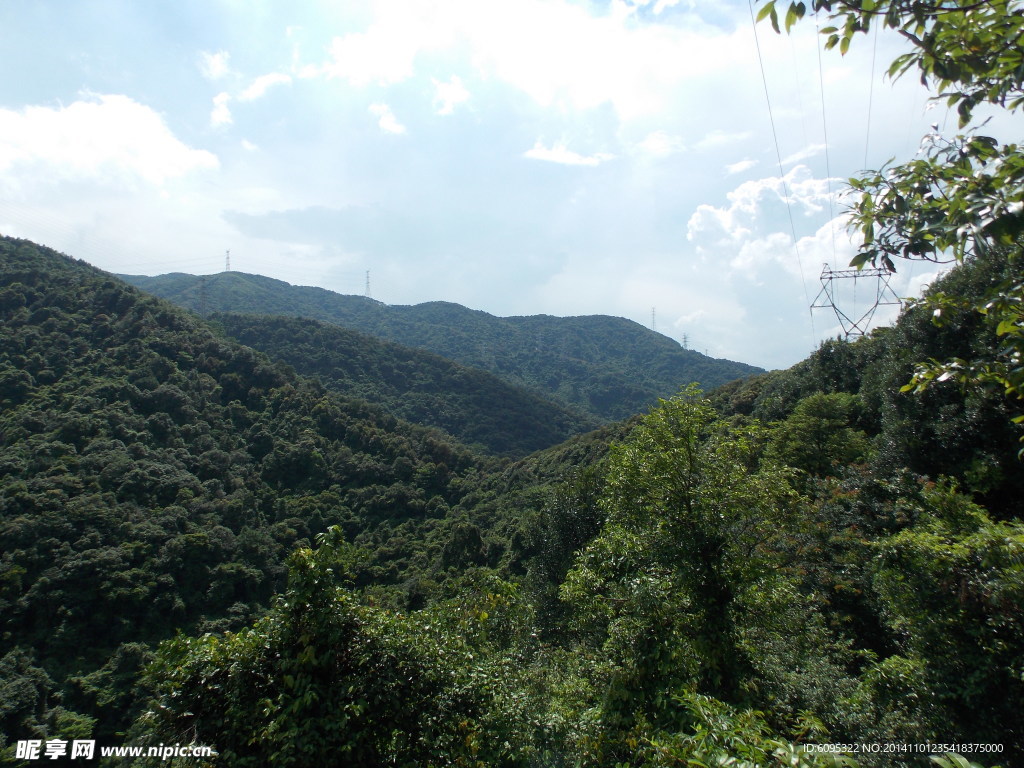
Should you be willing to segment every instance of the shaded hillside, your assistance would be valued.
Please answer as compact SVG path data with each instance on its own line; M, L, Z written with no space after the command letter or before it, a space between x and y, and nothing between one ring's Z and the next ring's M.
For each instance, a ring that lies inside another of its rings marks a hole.
M327 392L245 346L219 338L199 319L85 264L25 241L3 238L0 242L0 668L6 685L0 727L4 734L89 733L91 718L104 715L93 734L108 741L132 714L129 687L151 644L181 629L203 632L233 628L259 614L282 584L286 555L334 524L366 554L356 576L362 583L397 583L428 540L447 541L449 508L458 504L482 465L468 450L438 432L399 421L378 406Z
M210 318L232 338L294 367L299 374L317 377L330 390L378 403L400 419L445 430L463 443L500 455L521 456L550 446L599 425L596 419L576 412L522 388L516 387L481 369L464 366L423 350L406 347L332 324L299 318L221 313Z
M693 381L706 389L761 371L751 365L709 358L629 320L605 316L560 318L547 315L501 318L446 302L432 302L411 306L389 306L364 297L340 295L320 288L299 287L261 276L230 272L200 278L178 273L156 277L124 276L128 282L195 311L223 311L300 316L328 321L406 345L425 349L456 361L488 370L509 382L558 399L605 420L625 419L672 395Z

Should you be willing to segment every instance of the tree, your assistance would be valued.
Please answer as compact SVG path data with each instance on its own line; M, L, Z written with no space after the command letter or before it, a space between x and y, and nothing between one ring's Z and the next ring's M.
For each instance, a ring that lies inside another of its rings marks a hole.
M848 225L864 238L852 266L878 265L895 272L894 258L962 262L995 251L1012 269L971 309L985 316L998 342L991 352L972 359L921 360L907 389L920 389L951 379L966 387L1000 385L1008 396L1024 399L1024 278L1021 274L1022 227L1024 223L1024 154L1016 144L1000 144L996 139L978 134L974 110L983 104L1016 113L1024 104L1024 4L1018 0L815 0L789 3L784 17L787 30L809 11L825 14L835 23L820 30L827 38L826 47L846 52L857 34L866 33L875 22L894 30L910 43L910 51L895 58L887 72L896 78L914 69L948 106L956 106L964 134L948 139L936 133L925 137L919 158L865 173L849 182L855 197ZM956 297L934 292L924 302L940 324L950 309L965 304ZM769 0L758 13L779 31L779 11L775 0Z
M1024 595L1024 524L992 521L981 508L948 486L941 483L924 493L926 508L916 524L876 544L874 587L883 615L900 644L900 655L882 662L889 667L906 662L913 664L915 683L929 692L912 706L920 713L931 710L936 729L931 736L1003 743L1007 761L1015 765L1024 753L1024 680L1024 627L1020 620L1020 608ZM917 713L916 720L928 719Z
M434 610L406 616L364 604L356 592L338 583L351 580L358 553L336 525L317 537L318 549L297 549L289 561L289 586L263 618L242 632L177 638L162 643L145 677L153 694L148 711L136 725L136 735L159 733L168 743L193 741L215 747L223 763L234 766L305 766L335 763L363 766L517 765L528 750L520 737L523 705L506 673L511 664L492 661L491 649L509 641L517 626L526 624L512 589L494 579Z
M673 698L686 721L685 732L657 734L641 746L642 768L674 768L678 766L734 766L738 768L858 768L859 763L849 755L810 750L772 733L761 712L751 710L739 712L717 700L697 694L685 694ZM800 735L821 741L828 738L818 722L806 716L800 722Z
M860 407L857 396L844 393L817 393L801 400L790 416L775 429L769 444L769 454L784 463L820 477L863 457L869 447L865 433L851 426Z
M838 47L845 55L855 34L867 33L876 21L897 32L911 43L912 50L892 61L888 75L897 77L916 67L924 84L934 86L949 105L957 105L962 128L970 122L976 105L987 103L1014 110L1024 105L1024 48L1024 13L1018 0L841 0L811 0L810 7L814 13L825 12L837 25L823 28L820 32L828 37L826 48ZM785 25L789 29L808 11L806 2L791 2L786 10ZM776 0L769 0L758 13L758 20L768 17L777 33L779 28Z
M765 608L779 592L778 573L769 543L790 511L794 496L789 483L789 471L757 459L764 435L757 427L732 427L720 421L711 405L692 389L683 395L664 402L644 419L626 442L613 448L601 504L607 516L600 534L580 555L562 587L562 596L575 607L579 630L602 657L605 694L595 713L603 749L626 749L616 737L649 723L656 729L678 726L678 712L671 697L688 690L742 704L749 702L753 671L745 630L764 619ZM605 752L597 761L607 764L611 756Z

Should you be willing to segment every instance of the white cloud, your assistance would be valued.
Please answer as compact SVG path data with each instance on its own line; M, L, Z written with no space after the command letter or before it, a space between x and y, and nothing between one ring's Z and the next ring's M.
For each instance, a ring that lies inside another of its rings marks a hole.
M637 9L615 1L607 13L593 13L584 5L546 0L522 0L512 3L481 3L477 0L448 0L427 4L408 3L403 0L374 0L365 29L333 38L326 63L300 68L301 76L323 75L344 80L355 87L396 84L428 71L438 53L442 62L454 50L470 60L475 75L486 81L500 81L522 91L542 107L566 103L580 110L611 103L623 118L654 114L666 106L674 90L706 73L731 70L738 56L749 48L749 30L730 34L703 28L699 32L682 26L642 22L636 17ZM659 1L658 12L668 4Z
M695 148L702 151L712 149L716 149L733 144L737 144L751 137L752 133L748 131L736 132L727 132L720 129L716 129L711 131L695 144Z
M423 49L431 48L450 40L451 32L443 29L449 22L441 23L442 14L430 6L421 6L385 0L374 4L375 20L366 31L334 37L329 49L330 59L320 70L328 76L345 80L358 88L372 84L386 85L402 82L413 75L415 60Z
M683 27L639 22L634 10L617 1L605 15L591 15L583 5L526 0L503 6L498 13L491 12L491 4L474 3L466 18L466 35L470 40L480 70L520 89L542 106L566 104L581 110L611 103L619 117L626 120L658 113L670 103L670 95L694 77L731 66L735 62L736 41L700 36Z
M758 164L758 161L752 160L748 158L731 164L726 165L726 172L731 175L741 173L754 167Z
M718 207L707 204L699 205L689 221L687 238L698 245L698 250L709 246L743 241L756 232L767 233L774 231L790 233L789 217L792 213L794 224L802 228L803 222L813 216L819 216L829 210L829 186L827 180L813 178L806 166L798 165L783 177L768 177L744 182L727 194L729 207Z
M793 164L818 155L827 149L824 143L810 145L787 156L781 161L783 166Z
M449 115L453 113L456 105L466 102L470 95L458 76L454 75L447 83L432 79L436 91L434 101L434 105L437 115Z
M276 85L291 84L292 79L288 74L274 72L257 77L238 97L240 101L251 101L262 97L270 87Z
M533 148L523 153L523 157L568 165L585 166L596 166L614 158L614 154L600 153L589 156L585 156L568 149L564 143L556 144L549 148L543 146L539 139Z
M757 275L763 271L780 269L792 275L809 281L818 274L809 274L803 265L820 264L819 257L825 253L814 246L821 244L817 238L802 238L795 249L789 233L771 232L755 238L752 233L737 243L738 248L728 263L731 273L738 275Z
M901 297L912 297L921 296L927 287L940 277L946 274L947 270L937 268L929 269L922 273L915 275L915 268L921 268L921 262L908 262L900 267L899 278L893 281L895 283L894 288ZM924 264L926 268L931 265Z
M216 53L211 53L203 51L199 55L199 67L204 77L210 80L216 80L222 78L230 71L229 67L229 63L230 54L225 51L219 51Z
M656 157L664 157L684 151L686 147L681 137L671 135L661 129L648 134L645 138L636 145L637 149L646 154Z
M246 151L251 152L257 151L260 148L256 144L246 139L241 140L241 145Z
M654 2L653 13L659 15L669 8L672 8L680 4L684 0L657 0ZM653 0L624 0L626 7L634 7L641 8L650 6ZM688 5L692 8L694 4L693 0L689 0Z
M227 92L222 92L213 97L213 106L210 116L210 124L214 127L218 127L228 125L233 122L232 114L228 105L231 97Z
M173 178L184 176L194 171L219 167L217 158L209 152L188 147L173 135L159 114L123 95L90 95L65 107L58 108L30 106L18 111L0 110L0 172L5 180L0 185L22 187L71 181L89 181L118 186L133 186L139 181L158 186Z
M857 243L846 231L844 215L829 221L829 181L813 177L806 166L797 166L785 175L745 181L726 194L727 205L700 204L689 220L687 238L705 263L714 264L723 277L725 295L733 295L749 316L748 326L758 328L745 338L734 328L721 329L740 360L764 364L772 360L795 360L807 354L820 339L834 334L834 329L822 323L831 323L832 318L811 314L810 306L821 287L818 278L823 263L831 264L834 269L844 269L856 252ZM862 291L858 298L862 304L870 291ZM851 303L850 311L864 311ZM797 229L795 242L792 227Z
M380 128L387 133L396 134L402 134L406 133L406 127L399 122L388 105L383 103L375 103L369 106L369 112L378 118L378 123Z

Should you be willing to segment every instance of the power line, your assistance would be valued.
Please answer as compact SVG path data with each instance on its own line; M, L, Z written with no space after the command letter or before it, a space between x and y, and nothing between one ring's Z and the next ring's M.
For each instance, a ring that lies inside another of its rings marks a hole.
M821 37L818 27L817 17L815 14L816 46L818 63L819 85L821 100L822 125L825 148L826 179L828 196L829 220L833 260L836 260L836 248L834 222L832 176L830 168L829 144L826 115L826 108L821 50Z
M865 135L865 146L863 167L867 170L868 162L868 155L871 125L871 121L873 101L873 90L876 67L877 46L879 25L876 24L874 28L871 73L869 84L869 94L867 110L867 121Z
M810 144L808 137L806 122L803 118L805 114L804 103L802 96L803 90L803 85L800 78L800 68L797 64L797 59L796 44L792 35L786 35L789 37L790 49L790 54L795 84L795 91L797 99L798 112L801 117L800 126L803 142L805 146Z
M758 61L761 74L775 149L793 241L793 246L797 257L801 280L807 306L811 304L800 253L788 188L785 176L775 123L773 114L765 70L757 32L757 25L752 5L752 0L748 0L748 7L750 15ZM814 326L813 313L809 308L809 318L812 335L812 347L817 338Z

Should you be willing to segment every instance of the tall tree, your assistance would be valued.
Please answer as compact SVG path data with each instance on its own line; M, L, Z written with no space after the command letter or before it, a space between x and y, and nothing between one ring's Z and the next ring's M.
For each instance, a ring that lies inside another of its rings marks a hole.
M786 470L757 461L762 436L756 428L735 428L720 422L709 403L692 390L653 409L625 443L613 449L602 500L607 516L600 535L583 551L562 587L562 595L575 606L580 627L609 659L608 693L600 715L609 728L630 728L639 714L655 722L676 717L671 695L689 689L739 704L747 701L745 682L753 672L743 638L745 627L778 590L772 552L765 546L791 508L792 493Z

